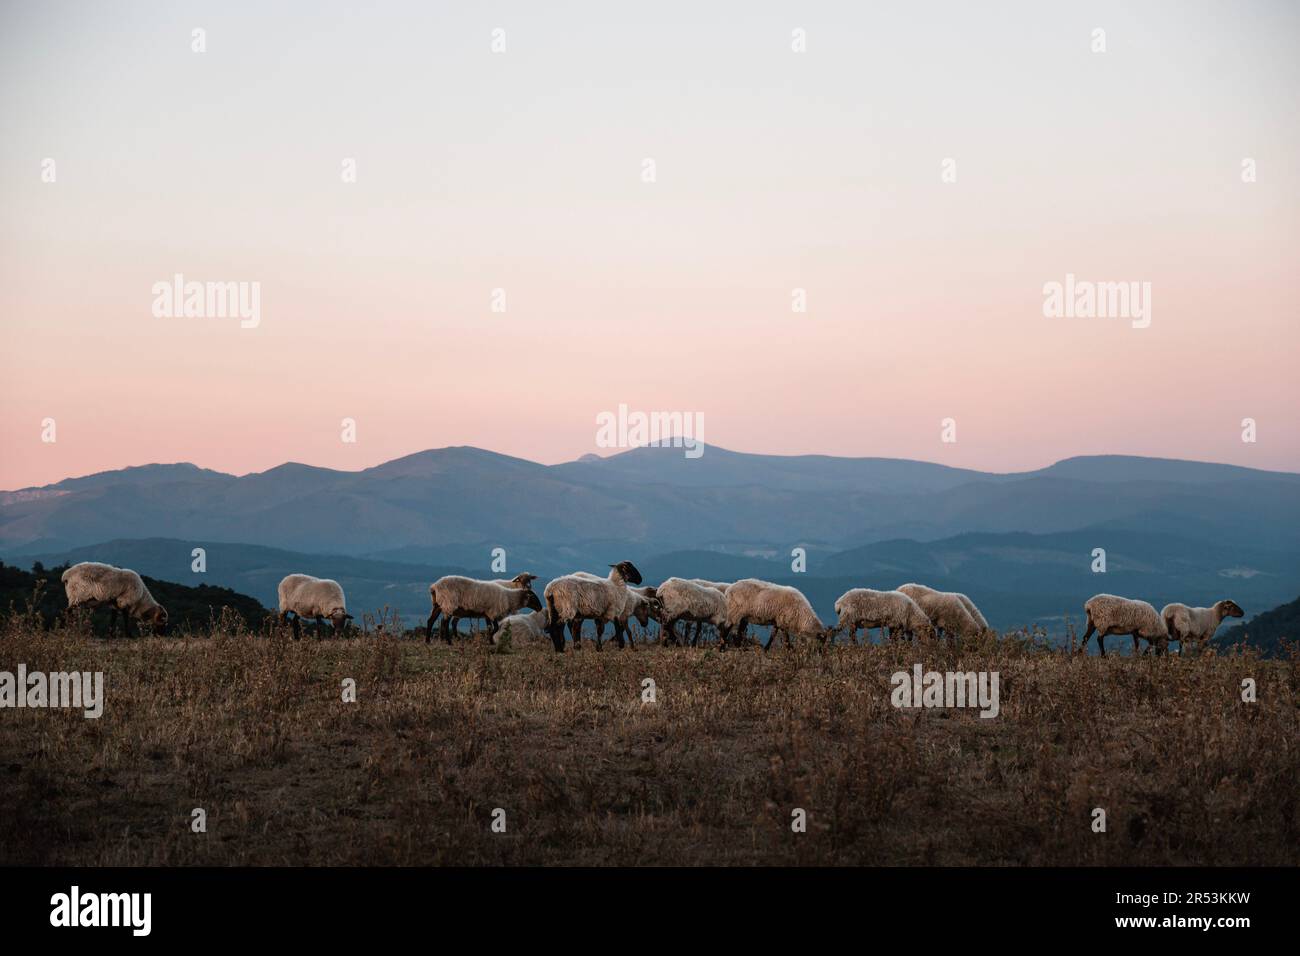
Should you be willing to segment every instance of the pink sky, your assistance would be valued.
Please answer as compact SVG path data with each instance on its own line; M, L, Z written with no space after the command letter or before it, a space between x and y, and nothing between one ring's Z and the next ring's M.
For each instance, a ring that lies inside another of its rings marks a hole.
M551 17L522 5L494 11L362 13L328 5L314 18L158 4L122 14L54 5L3 14L0 38L0 294L0 489L135 464L184 460L238 474L293 460L352 470L433 446L468 444L551 463L595 451L596 414L619 407L703 413L706 441L742 451L909 457L995 471L1025 470L1076 454L1147 454L1300 471L1297 282L1300 146L1294 113L1296 10L1261 2L1226 20L1212 4L1102 5L1084 17L1015 4L999 19L957 5L880 14L832 5L811 16L668 4L626 23L596 4ZM261 283L261 325L241 330L238 318L155 318L151 287L179 272L189 279ZM1151 327L1135 330L1128 320L1044 318L1043 283L1080 279L1151 283ZM808 53L790 53L791 28L808 30ZM1107 53L1089 51L1091 29L1107 28ZM207 28L207 53L190 51L193 26ZM488 50L495 26L507 29L507 53ZM793 288L807 289L808 313L790 311ZM940 421L957 420L957 443L940 442ZM340 182L343 158L357 158L357 182ZM342 418L357 420L357 443L340 441ZM943 158L956 158L957 182L940 181ZM490 311L492 289L506 289L507 312ZM1240 440L1245 417L1257 420L1258 441ZM656 162L657 182L640 181L644 157ZM1245 157L1256 160L1257 182L1241 182ZM43 419L56 420L57 442L41 441ZM57 181L41 182L43 159L56 160Z

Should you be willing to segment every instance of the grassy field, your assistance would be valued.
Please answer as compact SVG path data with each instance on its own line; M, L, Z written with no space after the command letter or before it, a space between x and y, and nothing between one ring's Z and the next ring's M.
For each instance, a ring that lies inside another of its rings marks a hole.
M0 709L0 778L6 798L0 821L0 864L991 864L1300 864L1300 662L1239 656L1074 658L1021 637L968 646L958 652L941 645L727 650L658 647L555 654L548 647L489 648L479 638L448 647L392 637L293 641L247 634L235 623L214 638L103 640L57 630L45 634L16 618L0 624L0 671L103 671L108 701L98 721L67 710ZM921 661L927 669L999 672L1002 712L985 720L974 710L898 710L890 704L890 675ZM1258 682L1258 703L1242 703L1240 687L1247 676ZM191 832L192 809L207 813L207 833ZM806 810L807 832L792 832L793 809ZM340 699L346 678L356 680L357 703ZM1107 812L1107 832L1091 829L1096 806ZM655 681L657 702L642 703L644 679ZM505 810L505 833L491 830L495 808Z

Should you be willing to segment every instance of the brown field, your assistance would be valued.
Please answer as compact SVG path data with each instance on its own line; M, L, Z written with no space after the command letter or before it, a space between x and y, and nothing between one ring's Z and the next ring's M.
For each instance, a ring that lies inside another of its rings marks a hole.
M1041 865L1300 864L1300 712L1297 708L1298 663L1241 656L1073 658L1023 636L953 650L941 645L728 650L658 647L555 654L547 646L494 650L478 639L447 647L391 637L292 642L229 630L213 638L100 641L60 631L44 634L19 618L0 624L0 671L104 671L107 701L101 720L57 710L0 710L0 863L97 865L286 864L938 864ZM890 705L890 674L919 662L935 670L997 670L1001 679L1001 715L982 720L975 711L899 711ZM1247 676L1258 683L1258 704L1242 703L1239 686ZM190 832L191 810L207 809L207 833ZM1108 832L1091 831L1092 808L1107 809ZM791 832L791 810L807 810L807 833ZM640 702L645 677L657 682L657 704ZM341 682L356 680L359 702L341 702ZM505 808L507 833L491 832L492 811Z

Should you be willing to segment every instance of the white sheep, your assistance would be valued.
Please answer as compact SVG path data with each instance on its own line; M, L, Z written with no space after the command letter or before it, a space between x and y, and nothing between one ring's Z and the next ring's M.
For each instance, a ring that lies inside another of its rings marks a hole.
M426 624L426 644L431 640L433 626L441 614L440 636L447 644L452 643L448 625L451 620L463 617L481 617L486 620L489 632L495 629L497 622L525 607L536 611L541 609L541 603L531 586L532 575L522 575L508 583L475 579L458 575L447 575L430 585L431 613Z
M532 581L536 579L536 575L524 572L510 579L489 579L494 582L508 587L521 588L529 587ZM453 637L459 637L459 623L462 618L483 619L481 615L466 614L451 616L449 629Z
M888 627L890 640L902 635L917 635L925 639L934 639L935 630L929 618L913 598L900 591L882 591L864 588L855 588L844 593L834 604L838 618L837 631L847 628L851 642L856 645L856 633L859 626L865 628L868 642L871 628L880 627L882 640Z
M282 579L278 587L279 616L282 623L289 621L289 615L293 615L291 623L295 640L300 638L300 618L315 619L317 627L316 633L318 637L324 625L323 618L329 617L336 633L342 634L352 616L347 613L344 592L338 582L330 579L321 579L305 574L291 574Z
M685 579L699 586L714 588L724 595L731 583L727 582L721 582L698 578L696 579ZM694 633L691 639L692 646L698 644L705 621L695 621ZM689 632L689 623L687 627Z
M666 580L657 588L657 595L660 605L659 617L662 643L680 644L675 628L677 620L685 621L688 636L691 622L696 624L695 636L690 643L694 646L698 641L701 627L705 623L712 624L718 631L720 639L725 643L728 632L726 599L723 592L712 584L703 584L697 579L683 579L674 577Z
M735 631L738 642L744 642L747 625L752 624L771 627L770 635L764 650L769 650L778 632L783 633L786 645L790 646L792 634L825 642L832 634L819 620L805 596L795 588L750 578L734 582L725 593L728 628Z
M1170 603L1163 608L1160 615L1165 624L1170 640L1179 640L1179 656L1183 651L1183 647L1190 642L1198 650L1213 637L1225 617L1244 617L1244 611L1232 600L1224 599L1209 607L1192 607L1179 603Z
M628 585L642 584L641 574L631 562L624 561L612 566L608 578L601 578L581 572L560 577L549 582L544 591L549 616L548 629L556 652L564 652L564 628L567 623L574 642L574 651L581 649L581 628L584 620L591 619L595 622L597 646L599 651L605 623L614 621L623 614L628 601Z
M638 587L628 586L623 610L613 618L613 623L615 627L614 638L618 647L623 649L625 637L634 645L628 625L629 619L634 618L641 624L642 628L648 627L650 619L658 611L657 588L650 586ZM607 580L586 571L573 572L572 576L598 582ZM601 644L601 636L598 632L597 639L598 649Z
M953 594L963 606L974 621L980 631L985 632L991 631L991 627L976 605L966 594L958 592L942 592L921 584L911 583L898 588L916 599L918 594L935 594L944 593Z
M937 631L941 631L950 642L959 637L976 636L982 632L982 628L967 608L967 602L962 601L963 595L953 592L942 592L920 584L910 583L899 586L896 590L912 598L926 615Z
M1084 606L1087 622L1087 627L1078 653L1084 653L1090 638L1095 631L1101 656L1105 656L1104 637L1111 635L1132 635L1135 654L1139 647L1139 638L1146 638L1161 654L1167 646L1169 635L1164 620L1148 602L1106 594L1098 594L1089 599Z
M104 606L110 607L109 636L113 633L117 616L121 613L124 635L130 637L130 622L132 618L150 623L155 633L166 634L168 630L168 616L166 610L152 597L138 572L98 562L81 562L67 569L61 576L70 610L82 607L93 608Z
M497 644L509 632L511 641L522 645L532 643L548 636L547 632L548 616L544 609L526 614L513 614L501 620L492 636L492 643Z

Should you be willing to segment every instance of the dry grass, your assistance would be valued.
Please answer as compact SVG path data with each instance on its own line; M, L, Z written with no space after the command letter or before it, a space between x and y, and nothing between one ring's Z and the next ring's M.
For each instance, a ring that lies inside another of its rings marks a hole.
M44 635L15 619L0 634L0 670L103 670L109 699L101 720L50 710L0 710L0 864L284 864L1300 864L1300 723L1296 660L1263 662L1249 657L1075 659L1017 638L953 651L942 646L729 650L646 647L562 655L535 646L500 654L477 641L446 647L390 637L297 642L231 631L210 639L105 641L59 632ZM920 660L928 669L1000 671L1001 716L987 721L972 711L901 711L891 707L889 677ZM190 812L206 808L208 833L190 833ZM1091 809L1108 810L1108 833L1091 832ZM1241 680L1257 680L1259 703L1240 701ZM341 681L356 679L359 703L341 702ZM641 681L655 679L659 702L641 704ZM790 831L795 806L808 813L807 833ZM489 829L495 807L506 809L506 834Z

